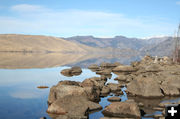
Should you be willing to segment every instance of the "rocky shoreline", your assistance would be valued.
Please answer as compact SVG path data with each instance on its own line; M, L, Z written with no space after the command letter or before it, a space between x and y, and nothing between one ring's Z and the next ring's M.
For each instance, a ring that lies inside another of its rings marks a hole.
M146 107L161 112L160 114L150 115L158 119L164 118L165 114L164 108L165 104L176 103L180 104L180 101L178 100L174 102L166 102L156 101L157 104L148 103L156 99L160 100L169 97L173 98L174 97L180 96L180 64L174 64L170 58L166 57L161 58L146 56L140 61L136 62L132 62L131 65L123 65L119 63L101 63L100 66L94 64L87 67L101 76L99 77L93 77L86 79L82 82L70 81L61 81L55 86L51 87L48 99L48 107L47 111L50 117L57 119L88 119L90 113L95 111L102 110L102 106L99 103L100 99L112 93L116 95L111 97L107 100L111 102L111 104L105 107L102 112L105 117L100 119L105 119L136 118L140 118L144 116L148 116L148 111L146 111ZM64 75L67 76L81 75L82 71L80 67L73 67L70 69L66 69L60 72ZM127 88L125 92L128 96L128 100L122 102L120 96L124 94L122 90L125 86ZM115 74L118 76L114 80L118 81L118 83L107 83L113 72Z

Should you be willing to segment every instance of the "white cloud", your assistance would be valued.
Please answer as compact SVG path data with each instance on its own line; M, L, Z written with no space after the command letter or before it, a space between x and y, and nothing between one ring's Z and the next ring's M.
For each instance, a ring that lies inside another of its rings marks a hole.
M165 34L173 32L174 28L174 25L161 19L153 18L129 18L122 14L118 13L114 13L98 11L73 10L53 10L46 8L42 6L34 5L23 4L17 5L11 7L12 12L17 17L11 17L3 16L5 17L0 16L0 33L16 33L35 34L39 34L63 36L68 37L66 36L81 35L93 35L101 37L120 35L131 36L138 36L143 37L151 35L156 35L164 33ZM151 19L156 19L152 21Z
M180 5L180 1L177 1L176 4L179 5Z
M23 4L22 4L18 4L20 5L15 5L11 7L12 12L13 11L25 13L26 12L43 12L47 10L48 10L48 9L42 6L38 5Z

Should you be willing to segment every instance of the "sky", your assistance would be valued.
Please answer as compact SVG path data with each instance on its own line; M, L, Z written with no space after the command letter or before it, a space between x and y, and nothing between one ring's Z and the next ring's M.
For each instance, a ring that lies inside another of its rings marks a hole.
M92 35L98 37L112 37L122 35L121 36L142 38L154 36L172 36L176 31L180 22L180 0L0 0L0 34L21 34L40 35L44 35L62 37L68 37L80 35Z

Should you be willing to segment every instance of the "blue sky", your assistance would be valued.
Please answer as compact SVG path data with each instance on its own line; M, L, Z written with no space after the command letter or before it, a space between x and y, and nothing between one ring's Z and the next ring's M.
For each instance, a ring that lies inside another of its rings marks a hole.
M91 35L99 37L113 37L119 35L130 37L136 37L140 38L152 36L169 35L173 35L178 26L178 24L180 21L180 0L0 0L0 34L11 33L21 34L44 35L58 36L63 37L67 37L79 35Z

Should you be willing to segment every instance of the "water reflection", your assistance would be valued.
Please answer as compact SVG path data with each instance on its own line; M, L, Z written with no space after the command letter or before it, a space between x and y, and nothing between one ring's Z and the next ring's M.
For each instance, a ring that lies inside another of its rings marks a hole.
M96 76L100 78L100 76L88 69L84 68L82 74L78 76L68 77L61 75L60 72L61 70L69 68L69 67L63 65L75 66L73 65L84 67L94 63L99 64L102 62L113 62L117 61L121 63L126 64L130 63L131 61L138 60L138 57L134 56L130 57L112 58L107 57L103 58L105 56L99 56L95 58L95 56L89 56L85 57L82 55L72 55L70 56L66 54L45 54L41 55L37 54L1 54L0 61L0 98L0 119L10 119L14 118L21 119L37 119L44 116L50 119L50 118L46 112L47 106L47 100L50 88L44 89L42 90L37 88L37 86L46 86L51 87L56 84L60 81L65 80L77 81L82 82L84 79ZM133 98L137 103L141 102L145 106L141 108L147 113L150 114L159 113L154 110L149 108L155 107L163 100L175 99L173 98L167 97L163 99L159 99L151 100L153 99ZM110 104L107 100L110 96L101 98L100 104L104 107ZM90 119L95 118L104 117L100 111L90 115ZM118 76L112 73L112 75L109 75L110 80L107 81L107 83L118 83L118 81L112 80ZM127 96L124 92L124 95L120 96L123 101L127 100ZM171 101L177 101L177 97L174 98L176 99ZM54 68L46 68L48 67L52 67ZM62 66L60 67L55 67L56 66ZM129 99L133 97L128 97Z
M136 54L126 55L121 53L115 55L111 54L83 54L79 53L75 54L65 53L47 53L43 54L33 53L12 53L0 52L0 68L3 69L22 69L41 68L46 68L64 66L75 66L86 67L90 65L91 64L99 64L103 62L117 62L117 61L123 64L128 64L132 61L138 60L141 58Z
M49 119L51 118L46 114L47 104L47 100L50 88L44 89L38 89L37 86L41 85L45 85L49 87L56 85L59 81L64 80L80 81L81 82L85 79L94 76L101 77L88 69L81 69L83 70L82 74L78 76L68 77L64 76L60 74L60 71L70 67L56 67L56 68L34 69L18 69L14 70L10 69L0 69L0 100L0 119L10 119L14 118L21 119L27 118L25 119L37 119L41 117L45 116ZM116 75L112 75L112 79L116 77ZM109 82L114 82L114 80L109 80Z

